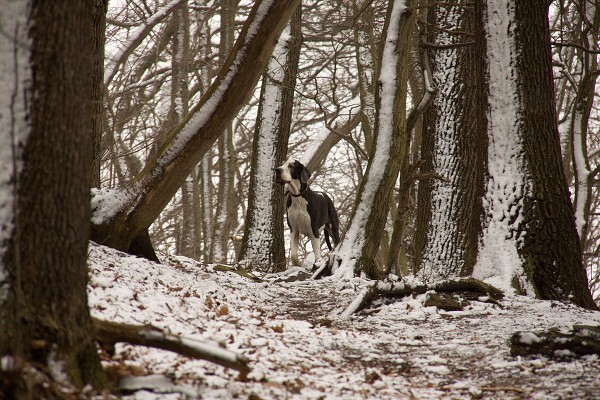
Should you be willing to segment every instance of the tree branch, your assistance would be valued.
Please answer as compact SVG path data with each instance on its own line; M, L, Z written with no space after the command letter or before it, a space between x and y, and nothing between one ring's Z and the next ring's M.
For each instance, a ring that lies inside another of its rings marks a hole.
M428 48L436 50L440 50L451 49L470 46L474 45L476 43L473 41L465 42L449 44L445 45L440 45L424 41L420 43L420 47Z
M594 54L600 54L600 50L593 50L579 44L570 42L560 42L552 41L551 44L552 46L561 47L574 47L583 51L587 53Z
M493 303L504 297L504 293L499 289L474 278L461 278L456 280L450 280L429 284L422 284L414 285L403 282L395 282L384 280L370 282L342 313L341 317L348 317L354 313L363 309L371 302L376 295L381 295L389 297L403 297L411 295L423 294L431 290L438 292L448 293L453 292L467 292L480 293L493 299Z
M111 346L118 342L123 342L171 351L184 356L196 359L200 359L215 363L224 367L234 369L243 374L247 374L250 370L248 363L248 359L241 355L220 347L207 344L175 335L167 333L151 325L135 325L111 322L92 318L94 335L100 343Z

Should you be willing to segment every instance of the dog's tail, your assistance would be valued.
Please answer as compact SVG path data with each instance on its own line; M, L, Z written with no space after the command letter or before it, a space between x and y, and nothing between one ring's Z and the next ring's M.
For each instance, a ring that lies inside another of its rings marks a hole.
M333 239L335 247L339 244L340 240L339 231L339 219L338 215L331 198L324 193L322 193L326 200L327 204L327 209L329 222L329 226L324 230L324 234L327 245L330 251L333 250L329 239L329 235L331 235Z

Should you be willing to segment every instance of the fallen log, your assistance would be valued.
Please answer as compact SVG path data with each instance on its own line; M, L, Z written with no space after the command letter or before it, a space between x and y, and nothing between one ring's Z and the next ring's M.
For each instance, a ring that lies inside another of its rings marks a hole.
M596 354L600 355L600 326L596 326L574 325L572 329L565 333L556 328L551 328L545 331L531 332L517 332L512 335L510 341L512 355L543 355L552 358L563 358Z
M439 293L473 293L472 299L478 299L485 296L485 302L491 302L499 305L498 301L504 297L504 293L499 289L474 278L473 277L448 280L429 284L413 284L400 281L382 280L369 282L345 310L341 314L342 317L347 317L354 313L364 309L376 296L397 297L403 297L422 294L432 291ZM452 311L458 308L453 304Z
M247 357L220 347L171 334L151 325L135 325L106 321L93 318L93 326L95 337L102 345L110 347L119 342L123 342L171 351L187 357L205 360L229 368L236 370L243 374L247 374L250 370Z

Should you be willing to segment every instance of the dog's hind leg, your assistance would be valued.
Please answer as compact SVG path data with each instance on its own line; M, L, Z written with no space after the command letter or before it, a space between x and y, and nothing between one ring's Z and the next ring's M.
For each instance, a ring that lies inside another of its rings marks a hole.
M293 265L296 266L301 266L301 264L298 258L299 236L299 231L293 231L291 237L291 260Z

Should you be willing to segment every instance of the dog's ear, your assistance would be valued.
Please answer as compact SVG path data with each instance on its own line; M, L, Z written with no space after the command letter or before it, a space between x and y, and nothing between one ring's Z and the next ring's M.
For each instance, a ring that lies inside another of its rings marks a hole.
M300 164L302 167L301 178L301 182L303 183L307 183L311 175L310 171L301 164Z

